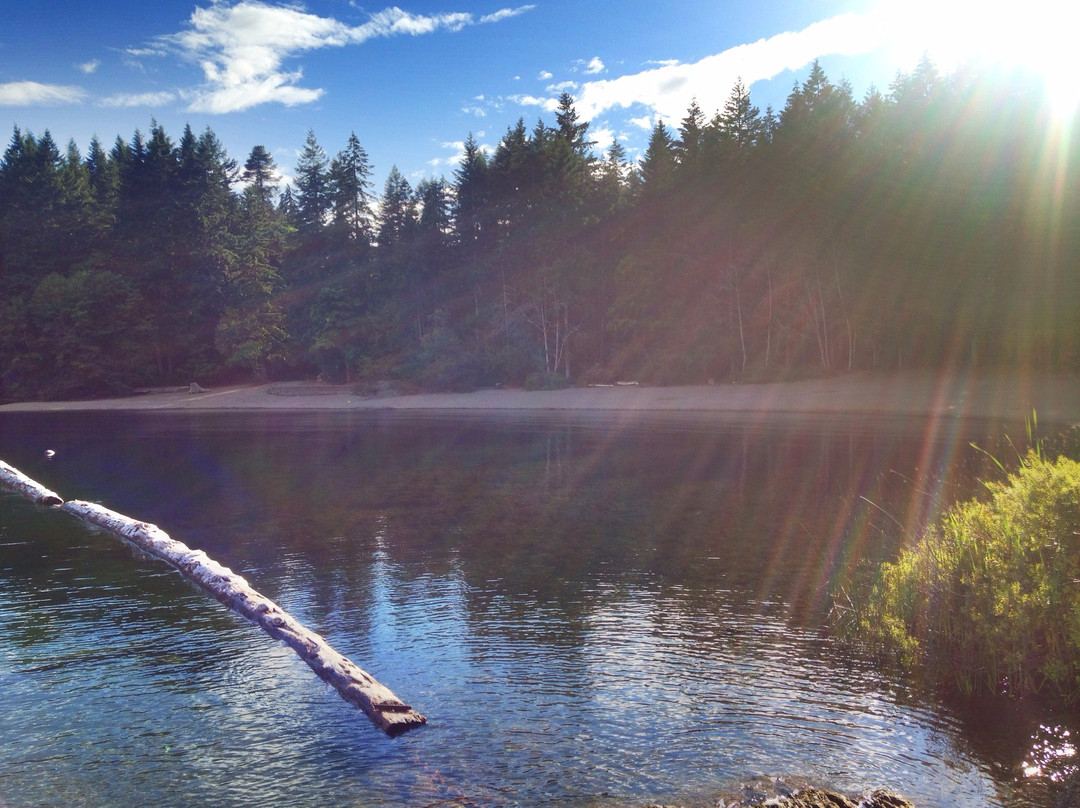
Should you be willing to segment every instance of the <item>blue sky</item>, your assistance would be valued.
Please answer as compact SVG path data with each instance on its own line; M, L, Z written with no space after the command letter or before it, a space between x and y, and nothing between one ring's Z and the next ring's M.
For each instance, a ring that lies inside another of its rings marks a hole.
M816 57L833 80L848 79L858 99L873 85L886 93L897 70L910 70L925 52L947 71L971 56L1019 63L1043 75L1064 108L1075 109L1078 66L1069 37L1080 27L1080 4L1072 0L1028 0L1023 4L991 0L633 0L537 0L504 6L505 0L400 0L398 7L345 0L313 0L303 3L174 0L50 3L34 0L10 5L0 21L0 120L40 135L48 128L62 149L70 138L84 151L96 133L108 149L119 134L126 140L156 119L175 140L188 122L198 132L209 126L241 164L254 145L265 145L288 180L310 128L331 157L354 130L372 160L377 192L393 164L414 184L423 176L452 175L468 133L491 148L520 116L530 128L539 117L552 124L554 99L565 89L574 96L600 152L617 137L633 158L639 155L658 115L674 129L694 98L708 117L723 105L740 75L757 106L781 109L794 82L803 80Z

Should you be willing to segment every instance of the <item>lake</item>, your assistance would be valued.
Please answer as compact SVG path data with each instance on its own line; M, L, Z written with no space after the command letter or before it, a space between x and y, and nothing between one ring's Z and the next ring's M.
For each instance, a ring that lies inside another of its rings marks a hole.
M943 420L616 414L462 414L331 412L0 414L0 457L68 499L87 499L156 525L233 569L428 717L429 725L391 740L317 678L299 658L161 564L63 514L42 511L14 495L0 493L0 806L430 806L637 806L656 801L706 806L755 778L779 777L852 791L888 786L923 807L1051 806L1054 778L1071 769L1073 721L1033 704L955 702L836 643L824 629L834 575L848 565L887 559L951 498L974 494L988 461L968 441L995 447L1001 426Z

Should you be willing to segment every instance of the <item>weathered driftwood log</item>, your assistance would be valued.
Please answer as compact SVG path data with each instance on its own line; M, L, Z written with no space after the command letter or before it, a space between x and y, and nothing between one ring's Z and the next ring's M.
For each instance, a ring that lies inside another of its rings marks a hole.
M75 500L67 502L0 460L0 483L42 504L57 508L124 539L148 554L169 564L224 604L261 627L273 637L286 643L324 680L336 688L343 698L357 705L385 732L392 736L426 723L425 717L397 698L395 694L350 660L336 651L319 635L307 629L272 601L254 590L244 578L210 558L202 550L193 550L154 525L132 519L96 504Z
M37 504L48 507L56 507L64 503L60 496L28 477L18 470L0 460L0 484L28 498Z

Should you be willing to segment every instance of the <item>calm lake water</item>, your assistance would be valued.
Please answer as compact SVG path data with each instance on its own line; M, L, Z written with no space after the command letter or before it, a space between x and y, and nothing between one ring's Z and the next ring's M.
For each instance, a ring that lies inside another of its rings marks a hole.
M656 800L704 806L755 777L778 776L852 791L889 786L923 807L1050 806L1056 777L1069 768L1071 723L1031 704L956 704L835 644L823 630L831 578L844 564L887 558L947 499L972 493L983 458L967 444L1001 434L998 426L898 419L869 422L601 414L485 416L329 412L323 413L0 414L0 457L69 499L88 499L157 525L229 566L428 716L429 726L390 740L313 674L296 656L162 565L63 514L42 511L11 494L0 498L0 806L513 806L633 806Z

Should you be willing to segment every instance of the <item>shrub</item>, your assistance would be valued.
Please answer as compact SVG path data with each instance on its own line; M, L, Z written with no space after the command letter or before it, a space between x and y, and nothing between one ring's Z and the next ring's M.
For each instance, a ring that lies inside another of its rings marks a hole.
M564 389L570 386L571 382L564 375L541 372L535 372L528 375L525 380L524 385L525 389L531 391L546 391Z
M919 664L969 694L976 691L1005 692L1015 696L1044 692L1075 701L1080 694L1080 463L1065 457L1050 461L1033 452L1025 457L1019 470L1002 483L988 483L989 499L976 499L956 505L916 545L903 551L895 562L884 564L858 597L852 598L846 629L909 664Z

